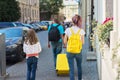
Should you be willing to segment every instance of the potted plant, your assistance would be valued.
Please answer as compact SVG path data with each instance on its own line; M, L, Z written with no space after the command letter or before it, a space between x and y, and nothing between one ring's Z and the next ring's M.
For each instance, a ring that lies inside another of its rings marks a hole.
M110 31L114 30L113 29L113 22L112 18L106 18L106 20L102 23L104 24L100 24L97 28L97 32L99 40L99 41L108 45L109 48L110 44Z

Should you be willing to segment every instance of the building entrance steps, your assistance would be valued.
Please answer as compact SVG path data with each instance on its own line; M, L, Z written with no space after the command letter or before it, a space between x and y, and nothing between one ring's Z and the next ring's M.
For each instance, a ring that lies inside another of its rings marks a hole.
M91 51L87 52L87 61L92 61L97 60L97 56L95 52L94 51Z

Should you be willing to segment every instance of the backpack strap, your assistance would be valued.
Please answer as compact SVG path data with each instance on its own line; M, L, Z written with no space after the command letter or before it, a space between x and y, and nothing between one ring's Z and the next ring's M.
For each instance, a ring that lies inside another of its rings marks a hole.
M73 30L74 29L70 28L71 33L74 34L75 34ZM79 34L80 32L80 28L77 33L76 34Z
M59 27L60 24L59 24L55 26L52 25L54 24L51 24L51 28L54 27Z
M71 33L74 34L74 32L72 28L70 28Z
M81 29L79 29L77 33L78 35L80 33Z
M52 23L50 29L53 27L59 27L60 24L56 25L58 26L53 26L53 25Z
M60 24L59 24L55 27L59 27Z

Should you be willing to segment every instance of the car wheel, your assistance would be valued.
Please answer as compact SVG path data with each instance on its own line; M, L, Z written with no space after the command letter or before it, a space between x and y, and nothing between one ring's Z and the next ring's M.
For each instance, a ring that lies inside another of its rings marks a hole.
M24 56L20 54L19 56L19 60L17 61L22 61L24 58Z
M18 61L21 61L25 58L24 55L23 51L22 46L19 46L18 49Z

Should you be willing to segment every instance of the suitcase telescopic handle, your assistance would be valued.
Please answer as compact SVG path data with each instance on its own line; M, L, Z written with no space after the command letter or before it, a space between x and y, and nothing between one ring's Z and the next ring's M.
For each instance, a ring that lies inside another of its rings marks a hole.
M63 47L62 49L62 53L66 53L66 48Z

